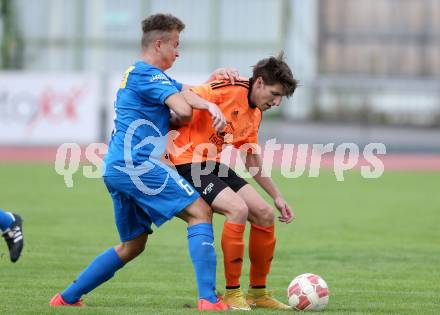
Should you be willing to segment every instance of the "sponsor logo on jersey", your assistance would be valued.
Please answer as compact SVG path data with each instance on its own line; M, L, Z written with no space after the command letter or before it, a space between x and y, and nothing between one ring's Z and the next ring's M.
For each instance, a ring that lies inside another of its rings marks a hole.
M157 75L153 75L150 79L150 82L159 81L168 81L169 83L169 79L163 74L155 74Z

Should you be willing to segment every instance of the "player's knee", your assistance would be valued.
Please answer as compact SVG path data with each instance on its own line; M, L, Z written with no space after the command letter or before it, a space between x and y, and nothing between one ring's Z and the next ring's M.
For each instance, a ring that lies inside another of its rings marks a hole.
M226 215L231 222L243 224L246 222L248 215L248 208L245 202L241 199L237 199L237 200L231 207L231 208Z
M123 243L118 246L116 250L123 261L126 263L130 261L138 256L144 251L146 244L147 243L134 243L136 244L130 243Z
M138 256L143 252L145 248L145 244L140 244L133 246L129 246L127 249L127 255L133 259Z
M275 212L273 208L271 207L267 207L262 213L262 220L264 221L264 225L270 225L274 224L275 220Z
M268 226L274 224L275 220L275 216L274 209L268 205L263 205L255 211L254 215L254 219L252 223L262 226Z
M208 206L209 207L205 207L198 209L200 210L196 212L194 218L195 219L198 221L206 222L211 223L212 219L212 211L210 207Z
M192 204L186 208L185 215L183 219L188 223L191 224L195 224L203 222L206 222L211 223L212 221L212 211L211 207L202 199L200 198L197 200Z

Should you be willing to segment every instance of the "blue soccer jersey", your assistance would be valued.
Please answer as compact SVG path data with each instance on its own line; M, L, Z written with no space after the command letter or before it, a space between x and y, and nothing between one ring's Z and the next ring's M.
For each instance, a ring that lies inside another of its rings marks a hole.
M169 128L170 111L165 101L171 94L178 93L183 85L172 79L159 69L144 62L140 61L129 68L124 75L115 103L115 127L109 145L108 152L104 158L105 164L104 181L113 200L116 223L121 241L127 241L135 238L143 232L152 233L151 224L159 226L177 214L197 199L200 195L177 172L160 161L166 147L167 135Z
M178 93L182 88L182 84L174 80L159 69L142 61L138 61L126 71L117 94L115 105L115 127L113 131L105 161L106 168L104 175L112 175L115 171L114 166L126 166L126 157L124 157L124 140L125 142L125 150L129 149L132 161L135 166L142 164L146 159L153 158L157 159L161 157L166 147L166 138L169 128L170 111L165 101L171 94ZM126 138L127 134L132 135L131 139ZM130 140L131 144L126 142Z

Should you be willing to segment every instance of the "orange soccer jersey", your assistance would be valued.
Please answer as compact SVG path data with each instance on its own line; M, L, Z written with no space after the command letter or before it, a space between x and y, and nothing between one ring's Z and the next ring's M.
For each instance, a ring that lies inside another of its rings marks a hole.
M248 98L249 90L249 80L237 80L233 86L230 82L222 81L215 81L192 88L192 91L201 97L217 105L223 113L228 123L222 132L217 132L212 126L212 119L208 111L194 109L192 121L187 125L177 128L177 130L180 134L169 147L169 153L171 161L176 165L198 162L209 160L219 160L219 155L225 144L230 144L238 148L247 142L253 146L258 142L258 129L262 116L261 111L257 108L251 108ZM178 151L178 149L188 145L191 144L183 153Z

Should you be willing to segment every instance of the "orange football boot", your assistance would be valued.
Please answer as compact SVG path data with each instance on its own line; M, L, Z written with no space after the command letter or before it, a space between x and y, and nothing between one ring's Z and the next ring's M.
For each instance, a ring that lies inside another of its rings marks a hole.
M198 310L201 311L227 311L229 310L229 306L223 302L220 298L218 298L216 303L212 303L207 300L203 299L199 299L198 304Z
M60 293L57 293L51 300L49 304L51 306L72 306L83 307L84 305L84 303L80 300L72 304L70 304L64 301L64 300Z

